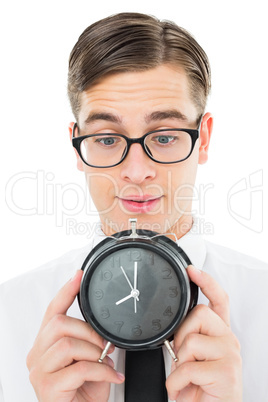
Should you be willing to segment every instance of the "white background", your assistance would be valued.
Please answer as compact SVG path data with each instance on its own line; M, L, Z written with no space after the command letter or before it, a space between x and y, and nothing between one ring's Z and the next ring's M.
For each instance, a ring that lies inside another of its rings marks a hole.
M207 239L267 261L268 222L266 205L268 168L267 155L267 112L268 108L267 49L268 28L267 21L267 6L265 1L245 1L229 0L222 2L212 0L149 2L138 0L134 2L112 1L93 2L88 0L64 1L47 0L46 2L10 0L1 9L1 205L1 253L0 282L22 273L61 255L71 249L85 245L90 240L86 225L96 219L93 212L91 202L87 200L87 211L83 208L85 187L83 174L76 170L75 158L68 135L68 123L73 120L67 97L67 74L68 56L78 37L87 26L99 19L114 13L125 11L134 11L152 14L162 19L171 19L191 32L208 54L212 69L212 92L207 109L214 114L215 122L208 164L199 167L197 190L202 197L201 205L193 204L200 217ZM61 215L68 210L71 216Z

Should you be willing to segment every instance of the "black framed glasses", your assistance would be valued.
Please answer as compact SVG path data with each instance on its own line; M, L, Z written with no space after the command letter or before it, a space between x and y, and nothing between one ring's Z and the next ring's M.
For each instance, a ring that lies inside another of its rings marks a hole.
M136 143L140 144L149 158L158 163L167 164L171 164L181 162L189 158L194 148L196 141L199 136L200 123L198 129L164 129L151 131L138 138L130 138L122 134L112 133L91 134L79 136L79 128L75 122L72 133L72 144L85 164L92 167L103 168L113 167L121 163L126 157L132 144ZM78 130L78 136L75 135Z

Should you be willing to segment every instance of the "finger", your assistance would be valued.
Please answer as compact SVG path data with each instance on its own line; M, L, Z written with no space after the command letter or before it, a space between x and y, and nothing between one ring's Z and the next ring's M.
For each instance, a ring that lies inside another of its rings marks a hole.
M124 375L114 370L113 368L106 364L97 363L93 362L80 361L61 370L53 374L52 375L54 381L57 385L58 390L62 390L69 391L75 390L82 386L86 381L107 382L119 384L124 381Z
M54 316L58 314L65 314L74 301L76 296L79 292L81 280L83 275L83 270L78 270L73 278L64 285L59 291L55 297L51 302L48 307L42 322L40 330L41 331L51 319Z
M62 338L46 351L46 353L42 356L40 364L41 364L44 372L48 373L52 373L60 370L72 364L76 361L88 361L97 362L101 354L102 349L95 345L88 342L68 337ZM108 364L112 367L114 366L111 358L107 357L104 359L104 363Z
M203 305L199 305L194 308L182 323L179 328L174 337L174 346L176 351L179 350L185 338L190 334L201 334L211 336L222 336L230 334L231 330L219 316L207 306Z
M177 367L178 366L186 362L194 361L217 360L224 357L226 350L226 337L210 337L206 335L192 333L186 336L181 346L177 355L178 359Z
M233 365L233 361L229 359L222 359L218 361L188 362L184 363L173 371L167 379L166 385L169 396L171 400L176 400L180 391L185 389L189 385L193 384L199 386L208 397L211 396L211 400L238 401L242 400L241 397L242 382L241 369L237 369L236 362Z
M184 389L191 384L199 386L205 391L207 387L211 386L218 380L219 372L218 362L211 361L207 362L189 362L185 363L174 370L169 376L166 381L166 386L168 393L169 397L172 401L177 399L179 392ZM210 395L215 397L218 395Z
M92 343L96 345L100 348L104 348L104 341L102 337L94 331L92 327L87 323L78 319L64 315L58 314L53 317L48 323L38 337L36 343L39 355L42 355L47 350L55 343L64 337L67 337L79 339Z
M176 401L182 402L183 401L198 401L200 400L200 396L203 392L201 388L200 387L196 385L191 384L179 392L176 398Z
M109 389L109 383L121 384L124 380L124 375L116 371L111 367L109 365L91 362L81 361L69 366L52 374L48 374L40 373L39 368L35 367L30 373L30 379L36 391L36 393L42 395L38 400L51 401L60 400L73 401L76 394L78 399L78 392L77 392L82 385L86 385L83 395L86 401L88 399L86 389L93 395L99 395L101 390L108 387L107 392ZM100 388L96 386L99 382L103 382Z
M217 314L221 317L228 326L230 326L229 298L227 294L217 282L217 281L208 274L206 272L196 269L193 265L189 265L187 269L188 275L193 282L198 286L199 286L203 294L208 298L210 302L209 307Z

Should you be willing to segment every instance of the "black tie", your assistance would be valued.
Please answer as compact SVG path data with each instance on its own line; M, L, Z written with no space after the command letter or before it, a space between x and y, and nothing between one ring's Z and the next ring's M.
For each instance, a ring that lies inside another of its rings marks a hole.
M165 373L165 369L162 348L143 351L126 351L125 376L125 402L166 402L168 401L165 383L166 378Z

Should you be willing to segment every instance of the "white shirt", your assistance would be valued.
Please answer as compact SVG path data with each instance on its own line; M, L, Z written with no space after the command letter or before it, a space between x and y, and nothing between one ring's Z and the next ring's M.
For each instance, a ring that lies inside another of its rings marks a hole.
M268 402L268 298L267 294L268 276L268 265L258 260L204 240L201 235L192 230L176 242L186 253L197 268L202 269L214 277L230 297L231 321L231 327L240 342L243 365L244 402ZM59 290L74 274L81 266L88 253L103 237L97 235L94 242L81 249L70 252L58 259L19 277L0 285L0 402L36 402L37 398L28 378L28 371L26 365L26 357L32 346L49 303ZM124 385L112 385L109 402L124 402ZM116 349L112 356L117 370L124 373L124 351ZM67 313L71 316L83 319L76 300ZM167 375L170 371L170 358L164 348L165 363ZM207 304L206 298L200 293L199 302Z

